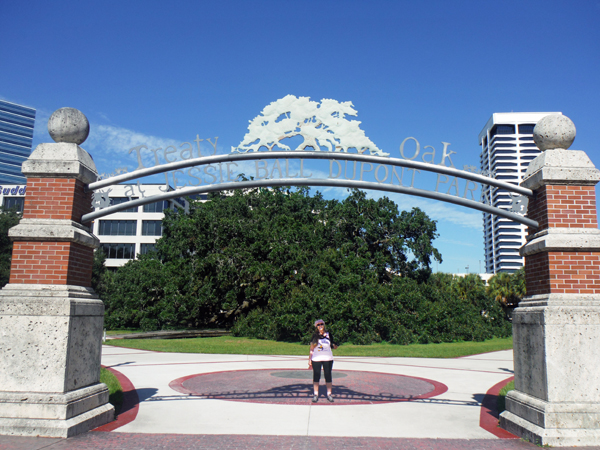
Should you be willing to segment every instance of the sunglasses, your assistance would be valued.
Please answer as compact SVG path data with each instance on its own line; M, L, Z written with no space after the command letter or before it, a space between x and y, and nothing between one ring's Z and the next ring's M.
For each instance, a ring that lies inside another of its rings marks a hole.
M315 326L319 327L323 327L322 326L324 327L325 324L324 323L320 323Z

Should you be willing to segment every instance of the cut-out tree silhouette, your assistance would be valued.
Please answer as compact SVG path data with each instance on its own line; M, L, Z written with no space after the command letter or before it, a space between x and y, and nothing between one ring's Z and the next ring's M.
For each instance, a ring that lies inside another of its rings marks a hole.
M357 112L350 101L342 102L331 99L322 99L321 102L311 101L309 97L299 97L288 95L283 98L269 104L262 110L260 115L250 121L246 135L238 147L232 147L232 152L245 153L251 151L255 152L264 147L271 151L277 149L288 151L292 149L281 140L301 136L304 140L293 150L300 151L304 151L308 148L318 151L323 150L341 152L346 152L350 149L354 149L361 154L367 151L372 155L383 156L390 156L381 150L368 138L360 127L360 121L346 119L345 115L356 116Z

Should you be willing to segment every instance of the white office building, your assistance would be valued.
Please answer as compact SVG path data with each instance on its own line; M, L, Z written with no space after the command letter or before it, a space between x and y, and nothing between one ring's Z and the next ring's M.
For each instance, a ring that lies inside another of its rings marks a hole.
M92 232L99 238L101 246L107 256L106 267L111 268L119 267L139 255L154 250L156 241L162 236L162 220L166 209L182 208L187 211L189 205L185 198L175 198L128 209L102 217L94 221L92 225ZM114 205L138 198L153 196L165 192L165 185L154 184L134 185L122 184L100 190L106 193L108 199L107 204ZM26 188L25 184L19 185L0 185L0 204L4 209L15 208L19 213L23 211ZM199 199L207 199L205 195Z
M517 113L494 113L479 134L479 143L482 148L480 159L480 167L482 172L498 179L517 185L521 182L529 164L540 152L533 141L533 128L540 119L551 114L563 114L559 112L519 112ZM483 212L485 268L487 273L514 272L524 265L524 260L519 254L519 249L526 241L527 227L511 220ZM507 210L514 209L518 202L517 196L502 189L482 186L482 199L492 206Z

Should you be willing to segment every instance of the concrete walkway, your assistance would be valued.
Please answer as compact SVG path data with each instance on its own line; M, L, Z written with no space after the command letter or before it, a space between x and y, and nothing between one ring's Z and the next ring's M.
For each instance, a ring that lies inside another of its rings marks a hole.
M240 449L286 448L295 449L372 448L437 449L536 449L535 445L520 440L498 428L492 411L495 397L487 394L512 376L513 364L511 350L451 359L337 357L334 366L334 403L329 403L323 396L317 404L312 404L311 373L307 368L307 357L188 354L151 352L104 346L102 364L118 373L127 393L124 408L117 421L90 433L67 439L12 437L0 436L0 449L184 449L191 448Z
M349 371L390 374L422 378L441 383L447 387L446 392L431 398L375 404L328 404L323 397L316 406L311 403L310 379L304 381L306 388L306 401L302 404L273 404L261 402L226 401L178 392L168 386L176 380L193 375L219 372L222 378L229 372L256 370L303 370L310 377L306 357L188 354L159 353L104 346L102 364L120 372L132 382L139 395L139 410L134 421L115 430L116 432L147 433L271 435L360 437L475 439L497 439L494 435L479 426L483 396L492 386L512 376L512 351L496 352L469 357L453 359L390 358L336 357L333 374ZM244 391L248 387L237 382L229 387L229 391ZM344 379L335 379L336 388Z

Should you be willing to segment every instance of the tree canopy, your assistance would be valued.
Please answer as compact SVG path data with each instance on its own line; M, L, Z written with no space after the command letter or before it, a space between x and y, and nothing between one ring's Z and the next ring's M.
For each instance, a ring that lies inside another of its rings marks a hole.
M382 341L401 343L477 339L507 334L501 322L501 310L495 301L486 300L484 288L477 299L457 297L451 290L428 284L433 260L441 261L441 255L432 243L437 236L436 223L417 208L401 213L389 198L368 199L363 191L354 191L344 200L325 200L321 194L311 196L306 188L275 188L237 191L229 195L212 195L206 203L192 202L188 214L180 210L167 212L163 224L163 236L157 243L157 251L143 256L119 269L106 283L107 326L112 327L139 327L147 329L226 327L241 335L282 340L307 340L312 332L311 323L318 317L322 317L340 342L368 343Z

